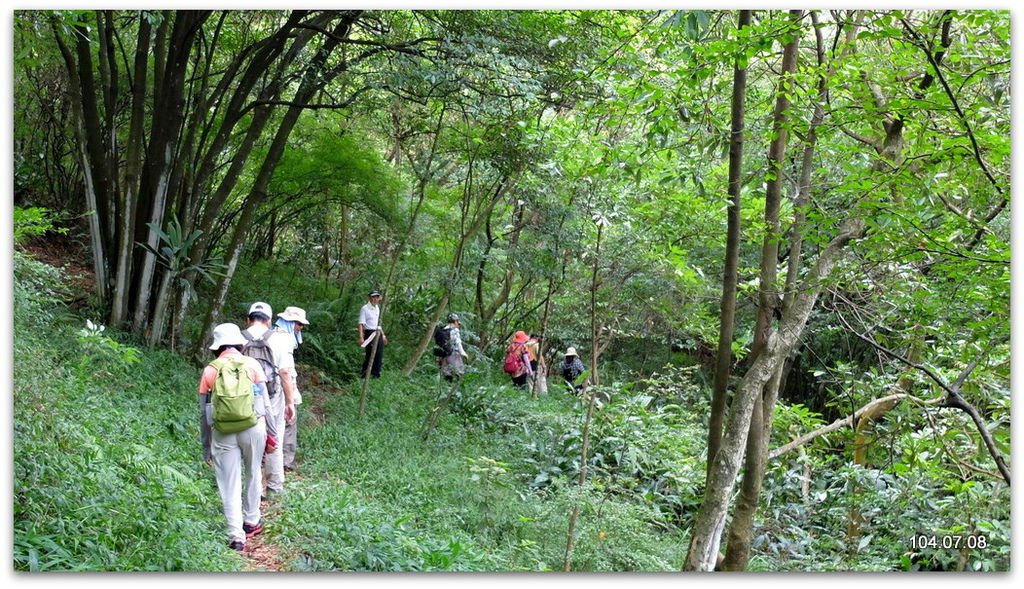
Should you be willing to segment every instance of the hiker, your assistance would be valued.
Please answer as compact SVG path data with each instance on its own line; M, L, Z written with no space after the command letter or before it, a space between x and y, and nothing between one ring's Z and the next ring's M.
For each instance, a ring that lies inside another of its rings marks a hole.
M294 420L294 361L293 354L295 339L287 334L271 329L270 321L273 316L271 306L263 301L251 304L248 315L248 327L241 333L247 342L242 349L242 353L259 361L266 374L269 405L267 420L274 422L274 431L284 433L286 422ZM279 444L273 452L268 454L265 461L266 479L265 497L282 492L284 487L283 450Z
M447 318L447 325L438 329L435 333L435 348L434 352L439 358L439 368L444 379L450 382L462 377L465 371L464 361L469 359L463 347L460 333L461 321L459 315L455 313L450 313Z
M372 378L379 378L381 374L381 369L384 346L388 342L379 320L381 293L377 290L372 290L368 295L368 302L360 308L358 328L358 344L365 349L365 354L361 374L365 379L369 367ZM373 359L370 369L371 355Z
M578 392L584 387L582 383L577 385L576 381L579 377L585 371L585 367L579 357L574 347L569 347L565 353L565 357L560 367L560 372L570 391Z
M254 359L246 357L240 351L246 342L237 325L225 322L213 329L213 344L209 347L217 357L204 368L199 384L198 391L203 409L203 422L209 429L210 436L204 437L204 454L209 456L213 467L226 521L230 547L238 551L244 550L246 539L262 532L264 528L261 520L260 503L262 471L261 464L264 454L276 450L278 432L272 421L266 420L266 378L262 366Z
M507 349L503 369L511 378L512 382L517 388L524 389L527 387L527 381L533 374L526 345L529 338L524 331L516 331L513 336L513 341Z
M297 371L292 369L291 374L294 407L292 419L285 422L283 438L281 442L283 455L283 468L285 472L294 471L296 462L298 416L297 411L302 402L302 396L297 383ZM302 343L302 330L309 325L304 309L298 307L290 306L278 314L278 318L275 324L276 331L287 334L292 337L294 341L293 354Z
M547 394L547 385L546 380L547 366L540 349L540 341L544 338L539 334L531 333L526 344L527 349L533 374L528 380L528 387L537 394Z

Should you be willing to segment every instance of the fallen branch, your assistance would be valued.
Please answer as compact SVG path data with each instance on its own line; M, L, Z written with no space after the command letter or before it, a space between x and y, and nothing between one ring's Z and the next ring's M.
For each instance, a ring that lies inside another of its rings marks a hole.
M852 427L861 416L867 413L871 413L880 406L886 404L893 406L907 398L913 399L923 404L937 404L941 402L942 398L926 401L922 400L905 393L899 393L873 400L850 415L839 419L828 425L795 439L790 442L771 451L768 456L769 459L774 459L817 438L847 426Z

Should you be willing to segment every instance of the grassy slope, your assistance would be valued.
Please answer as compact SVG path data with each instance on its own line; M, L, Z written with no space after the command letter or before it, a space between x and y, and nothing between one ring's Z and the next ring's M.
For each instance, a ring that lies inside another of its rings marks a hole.
M436 380L424 375L410 381L390 374L372 384L366 416L357 419L358 386L306 386L299 473L287 480L285 495L267 512L267 541L277 544L291 570L561 570L568 516L573 501L583 500L573 570L675 570L684 540L649 525L650 511L592 488L583 494L555 483L539 491L526 486L537 475L534 463L536 432L555 433L578 426L578 407L565 396L532 401L502 385L470 378L464 393L445 412L428 442L418 432L436 392ZM58 288L59 278L31 274L45 272L16 258L14 404L14 569L19 570L242 570L245 561L225 546L220 506L212 473L200 460L194 390L199 371L174 354L134 349L117 333L78 334L86 321L37 296Z
M436 397L436 382L426 378L411 381L388 375L372 384L366 415L358 419L358 389L322 400L316 390L303 394L324 407L325 423L302 430L300 474L288 481L274 533L295 550L295 569L443 570L561 570L569 514L576 491L556 486L534 492L525 484L536 475L524 436L546 424L568 426L577 420L565 417L574 405L566 398L550 398L534 401L501 385L467 383L465 393L446 411L428 442L419 433L429 405ZM590 491L586 498L574 560L574 570L671 570L682 545L679 538L659 532L645 521L650 514L642 508Z

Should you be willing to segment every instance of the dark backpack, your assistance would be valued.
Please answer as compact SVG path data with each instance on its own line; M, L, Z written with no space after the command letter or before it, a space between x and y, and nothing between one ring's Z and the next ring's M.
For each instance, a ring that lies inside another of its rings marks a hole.
M449 326L436 326L433 334L435 345L433 351L434 355L438 357L447 357L453 353L453 349L451 339L451 331Z
M218 358L210 364L218 371L213 389L209 393L212 406L212 426L219 432L223 434L237 433L256 425L258 419L255 413L254 405L253 381L243 358Z
M242 331L242 335L248 342L240 349L243 354L259 361L265 372L268 396L272 397L277 395L282 390L278 371L273 358L273 353L268 342L269 338L275 333L273 329L268 329L261 338L255 338L246 330Z
M524 366L522 356L525 352L524 344L513 344L509 349L506 355L503 366L503 371L508 374L514 376L522 370Z

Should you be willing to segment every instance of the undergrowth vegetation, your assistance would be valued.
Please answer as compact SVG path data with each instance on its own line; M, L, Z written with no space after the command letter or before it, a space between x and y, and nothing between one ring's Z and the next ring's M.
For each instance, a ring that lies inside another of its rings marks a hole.
M266 508L266 539L291 571L560 571L565 557L568 513L580 505L572 571L679 571L692 520L703 494L708 386L696 367L668 367L645 379L626 378L601 387L601 402L590 428L587 483L579 487L585 404L553 380L548 394L535 400L514 388L483 360L472 365L461 385L450 391L429 369L404 379L393 368L370 385L365 416L357 417L362 382L345 377L359 361L346 345L345 323L328 303L311 302L309 341L299 368L303 397L298 470L287 478L285 493ZM213 473L201 462L195 392L199 369L172 352L150 350L61 303L69 295L59 270L14 252L14 566L16 570L161 571L246 571L246 560L227 547ZM853 467L843 453L850 434L838 432L770 463L755 540L751 570L911 570L919 568L1001 570L1009 561L1009 513L1001 485L977 481L954 484L928 444L938 435L951 448L978 450L954 429L934 424L935 431L909 431L898 411L879 435L889 436L890 464ZM985 534L987 548L967 553L942 547L907 550L908 537L922 533ZM776 419L777 444L823 424L821 417L801 406L779 406ZM301 277L284 274L291 285L288 293L270 292L280 306L300 292L316 292ZM846 529L855 506L864 522L851 541ZM433 407L439 411L428 436L424 427ZM348 364L332 364L326 350ZM338 293L322 292L327 300L339 301ZM253 293L233 294L239 302Z

